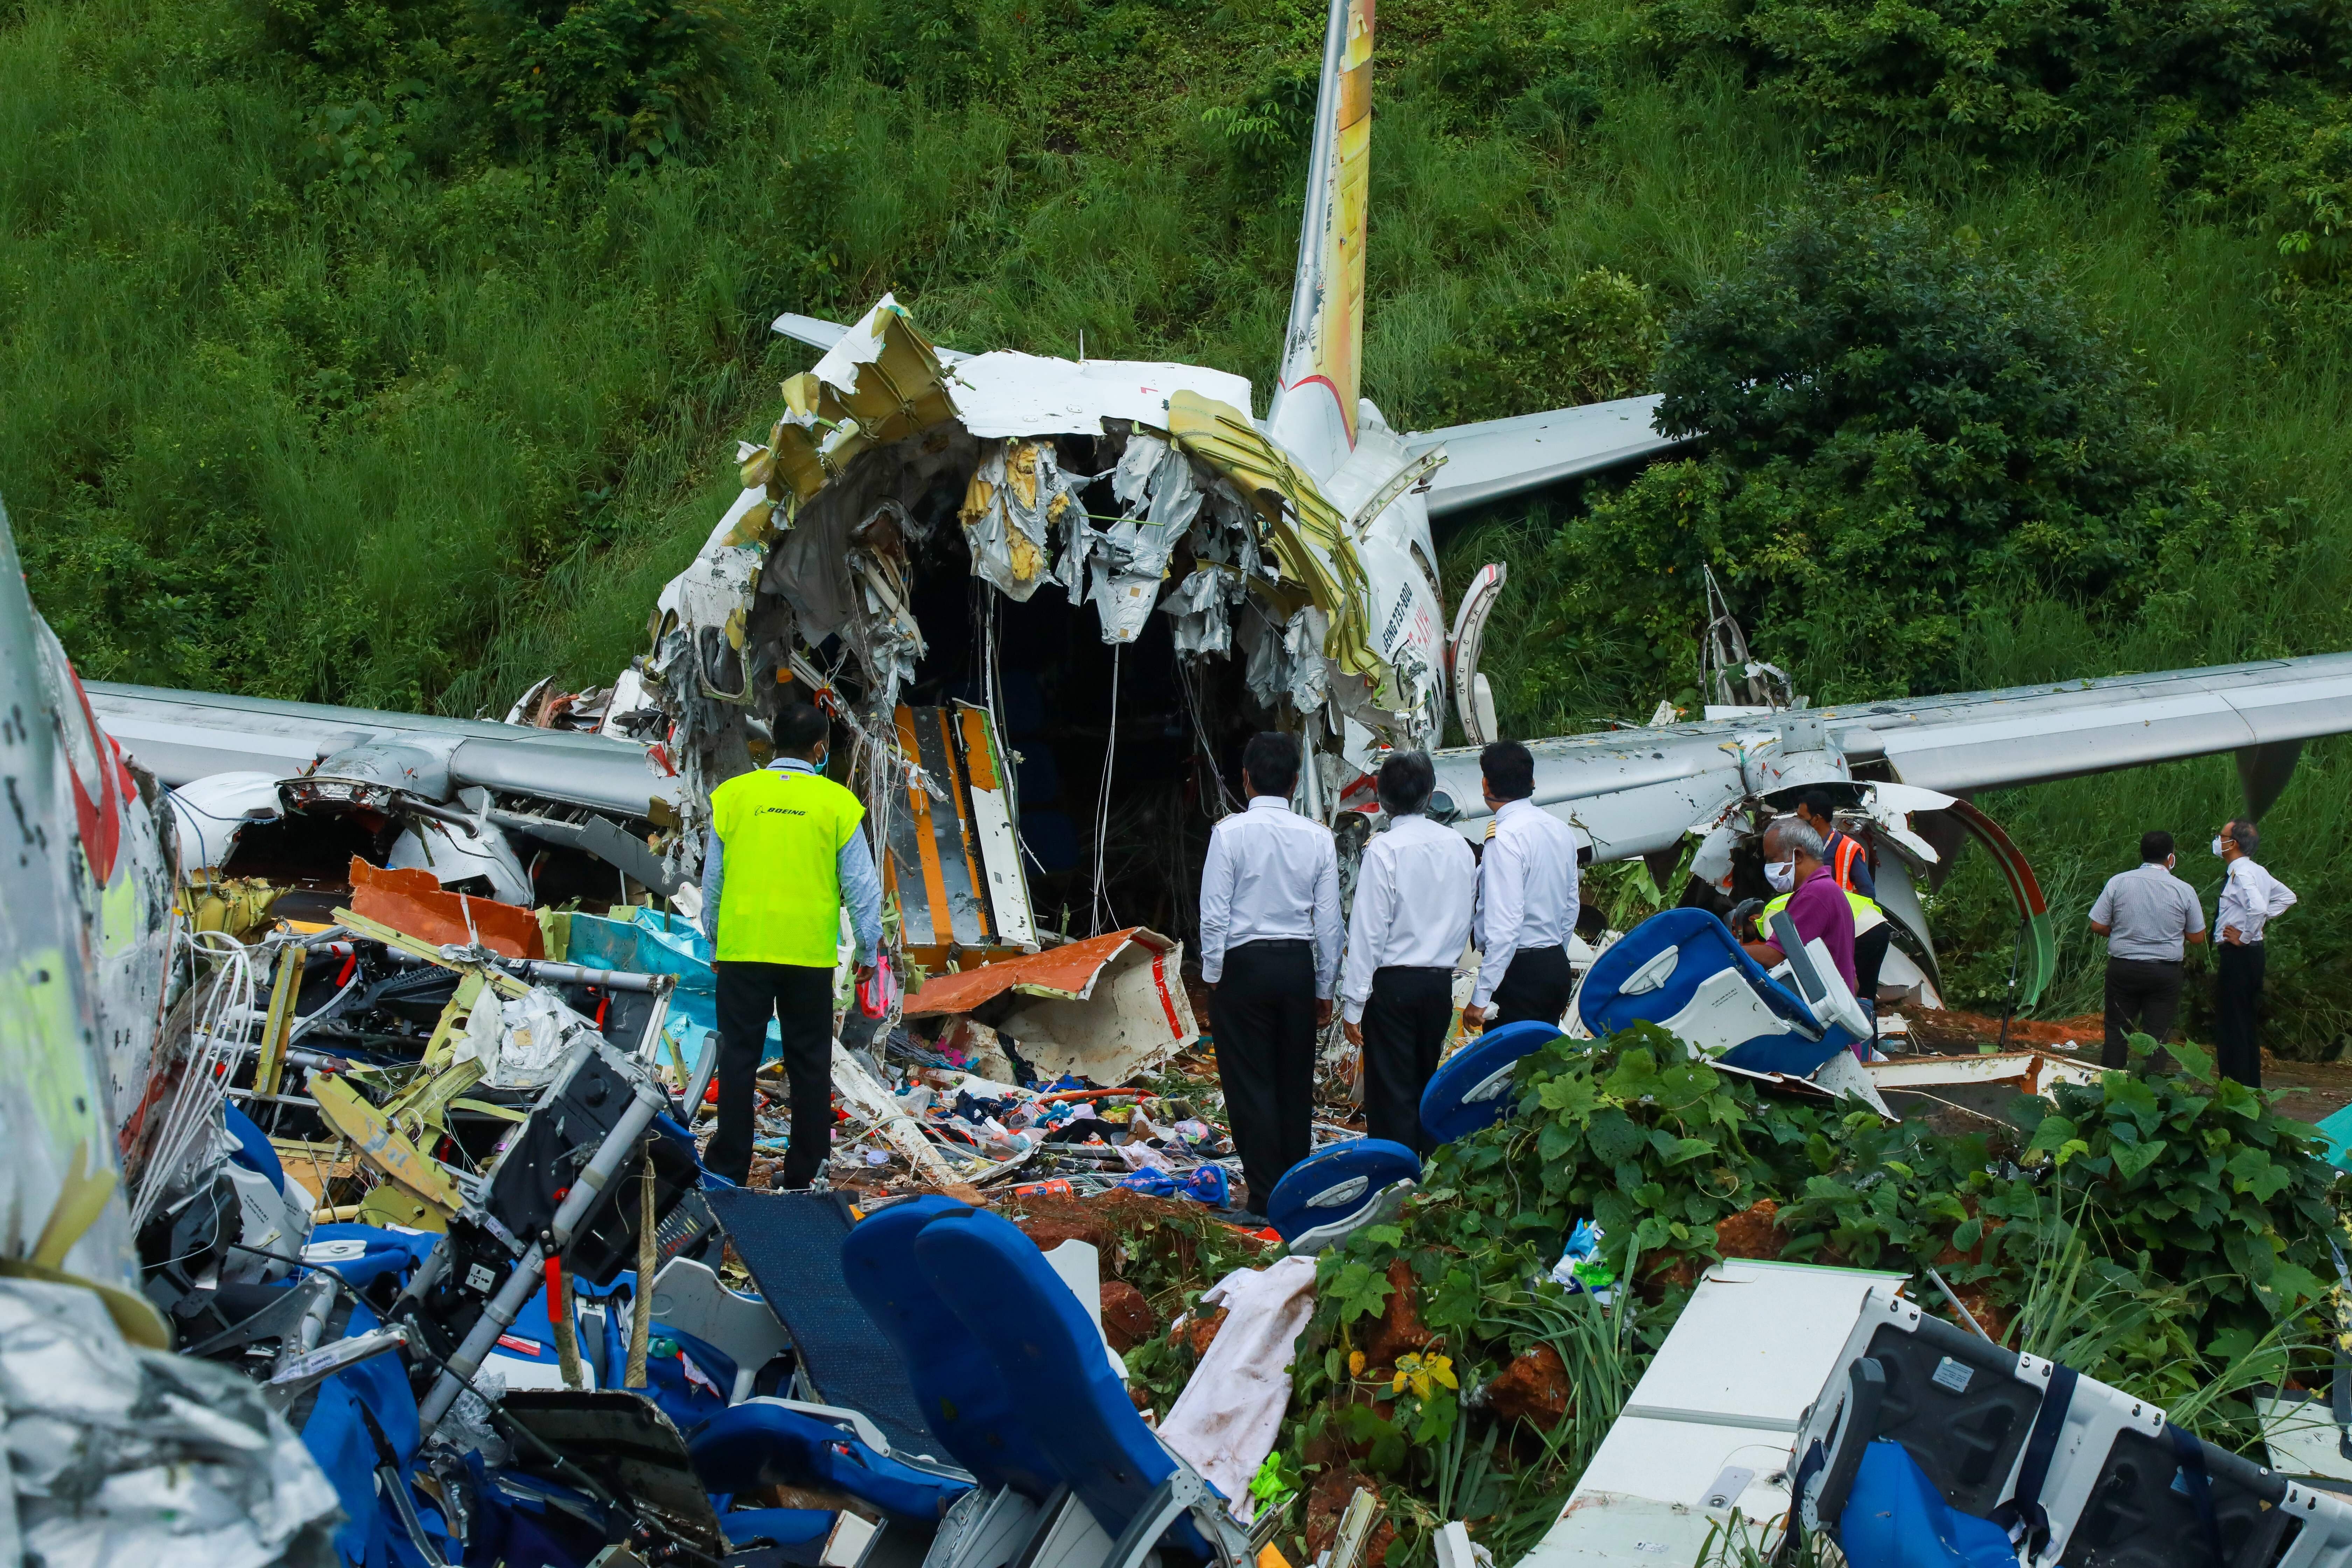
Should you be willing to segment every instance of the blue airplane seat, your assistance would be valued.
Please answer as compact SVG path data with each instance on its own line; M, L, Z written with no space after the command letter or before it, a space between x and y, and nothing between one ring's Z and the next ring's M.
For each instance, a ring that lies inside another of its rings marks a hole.
M1394 1212L1421 1173L1421 1158L1412 1149L1391 1141L1364 1138L1330 1144L1291 1167L1276 1184L1266 1205L1267 1218L1293 1254L1324 1251L1360 1227Z
M687 1444L697 1477L711 1492L735 1494L771 1485L836 1490L859 1499L891 1515L928 1522L936 1521L971 1486L905 1464L876 1452L829 1420L765 1399L754 1399L723 1409L696 1427Z
M719 1520L730 1545L740 1550L763 1542L778 1546L803 1545L821 1541L829 1534L838 1516L834 1510L780 1508L733 1510L720 1515Z
M1703 909L1684 908L1664 911L1639 925L1601 953L1586 975L1579 994L1579 1016L1596 1037L1615 1033L1636 1022L1654 1022L1715 1060L1750 1071L1807 1076L1853 1039L1851 1031L1833 1024L1825 1028L1801 997L1775 979L1737 942L1720 918Z
M1419 1110L1423 1128L1437 1143L1449 1143L1507 1117L1515 1106L1510 1071L1522 1058L1563 1037L1559 1027L1537 1020L1526 1020L1489 1029L1441 1065L1425 1088Z
M914 1241L924 1227L941 1215L971 1214L968 1205L935 1194L892 1205L856 1222L843 1239L841 1262L846 1285L902 1361L921 1414L951 1457L988 1489L1006 1487L1040 1502L1058 1486L1058 1473L1023 1425L1012 1395L988 1351L935 1289L915 1257Z
M916 1259L934 1289L992 1355L1024 1425L1069 1490L1115 1542L1179 1464L1139 1415L1112 1369L1090 1317L1028 1236L997 1215L974 1211L941 1214L924 1226L913 1243ZM1205 1561L1213 1555L1190 1520L1179 1520L1167 1535L1176 1549Z
M2002 1526L1954 1509L1900 1442L1881 1437L1866 1447L1836 1534L1852 1568L2013 1568L2018 1555Z

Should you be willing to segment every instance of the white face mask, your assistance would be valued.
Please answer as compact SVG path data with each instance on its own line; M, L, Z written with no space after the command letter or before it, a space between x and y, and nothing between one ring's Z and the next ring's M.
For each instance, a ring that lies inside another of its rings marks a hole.
M1794 879L1794 867L1792 859L1767 863L1763 868L1769 888L1776 892L1787 892L1792 889Z
M2223 839L2217 836L2211 840L2210 847L2211 854L2216 858L2224 858Z

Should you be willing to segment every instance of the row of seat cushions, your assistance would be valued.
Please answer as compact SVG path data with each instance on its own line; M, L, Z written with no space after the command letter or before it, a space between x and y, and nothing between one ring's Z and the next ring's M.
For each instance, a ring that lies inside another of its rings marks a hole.
M1040 1503L1066 1484L1107 1533L1116 1538L1177 1463L1139 1417L1104 1354L1092 1320L1030 1238L1001 1217L940 1196L898 1203L860 1222L844 1242L844 1268L851 1289L903 1359L927 1420L954 1458L987 1487L1007 1487ZM1189 1522L1172 1533L1177 1547L1204 1558L1210 1552Z

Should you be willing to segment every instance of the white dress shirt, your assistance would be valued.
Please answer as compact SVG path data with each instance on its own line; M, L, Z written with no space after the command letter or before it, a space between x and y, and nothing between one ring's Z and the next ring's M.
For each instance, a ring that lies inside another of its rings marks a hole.
M1202 978L1211 985L1220 981L1226 952L1248 942L1269 940L1303 940L1314 942L1318 998L1329 999L1337 973L1340 939L1336 843L1328 828L1292 812L1286 799L1257 795L1244 812L1227 815L1213 826L1204 864L1200 900Z
M2213 924L2216 940L2227 942L2221 932L2233 925L2245 943L2262 942L2266 921L2284 912L2297 901L2296 895L2251 858L2243 856L2229 863Z
M1340 996L1345 1021L1360 1023L1377 970L1385 967L1451 968L1461 957L1471 934L1477 881L1475 860L1464 837L1419 813L1398 816L1364 848L1350 916Z
M1471 1005L1486 1008L1517 951L1565 944L1579 910L1577 842L1572 828L1550 813L1522 799L1505 803L1496 813L1479 867L1477 931L1482 961Z

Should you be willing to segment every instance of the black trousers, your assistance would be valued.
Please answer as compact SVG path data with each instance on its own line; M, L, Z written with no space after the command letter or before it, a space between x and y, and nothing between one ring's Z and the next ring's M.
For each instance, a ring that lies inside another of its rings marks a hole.
M2216 1021L2217 1046L2216 1067L2220 1074L2253 1089L2261 1086L2261 1060L2257 1026L2266 963L2264 944L2259 942L2242 944L2217 942L2214 949L2217 963Z
M1235 1148L1243 1161L1248 1207L1261 1214L1281 1175L1310 1152L1317 1003L1312 944L1305 941L1260 941L1228 950L1210 1008L1218 1071Z
M829 1157L832 1124L831 1059L834 970L828 968L725 960L716 963L716 1010L719 1038L718 1128L705 1152L704 1163L710 1171L740 1185L748 1177L753 1148L754 1076L762 1058L768 1019L777 1019L790 1091L791 1137L782 1184L788 1188L808 1188Z
M1518 950L1512 956L1503 977L1489 996L1495 1014L1485 1021L1487 1028L1525 1020L1538 1020L1557 1026L1566 1012L1574 990L1574 977L1563 945Z
M1892 922L1882 921L1880 925L1858 935L1855 941L1854 965L1856 975L1855 997L1874 1014L1880 973L1891 941Z
M1366 1110L1370 1137L1392 1141L1427 1155L1435 1145L1422 1130L1418 1110L1423 1092L1438 1065L1453 1015L1451 967L1387 967L1377 969L1360 1023L1366 1080Z
M2183 983L2183 964L2179 961L2155 961L2110 957L2105 970L2103 1066L2115 1070L2127 1066L2126 1037L2135 1032L2145 1033L2160 1043L2170 1037L2177 1016Z

